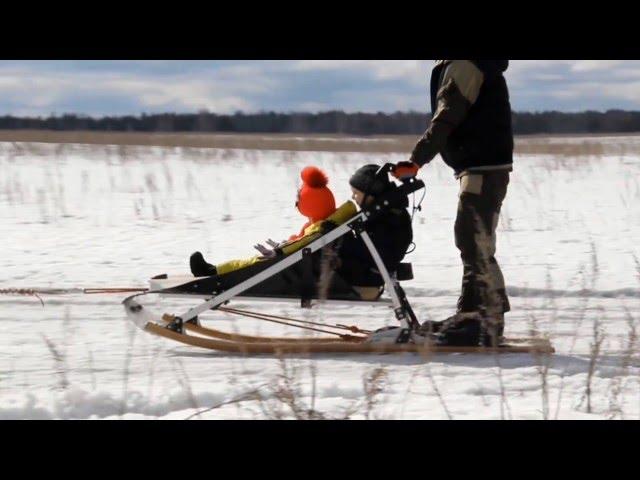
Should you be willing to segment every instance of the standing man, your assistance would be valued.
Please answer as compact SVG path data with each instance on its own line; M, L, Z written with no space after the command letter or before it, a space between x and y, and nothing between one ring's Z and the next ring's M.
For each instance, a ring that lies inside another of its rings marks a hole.
M506 194L513 158L513 139L509 95L503 72L508 68L508 60L438 60L433 68L431 78L431 100L432 120L429 127L417 143L408 162L399 162L393 173L398 178L415 176L420 168L440 153L445 163L451 167L460 183L459 199L455 228L455 243L460 252L463 265L462 291L458 301L456 314L446 320L423 325L424 330L437 333L438 342L447 345L497 345L501 340L504 324L504 313L510 310L502 273L495 258L496 244L496 230L501 206Z

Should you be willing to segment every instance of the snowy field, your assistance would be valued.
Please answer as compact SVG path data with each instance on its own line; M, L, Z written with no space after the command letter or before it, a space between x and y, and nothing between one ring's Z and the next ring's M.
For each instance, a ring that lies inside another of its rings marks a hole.
M416 355L333 355L287 358L229 356L180 345L143 333L127 321L120 302L125 295L43 295L44 307L36 297L0 295L0 419L44 418L83 419L201 419L327 418L418 419L623 419L640 418L640 352L636 335L640 325L640 159L623 149L612 155L518 155L499 227L497 257L503 268L513 309L507 316L506 336L548 335L557 350L551 358L529 355L437 355L428 362ZM146 287L148 277L161 273L188 273L188 256L198 249L214 263L255 254L252 245L267 238L282 239L298 231L304 220L293 207L301 168L312 163L326 170L338 203L349 198L348 176L361 164L403 161L405 154L382 154L40 144L0 142L0 223L4 237L0 254L0 289L43 287ZM461 277L461 264L452 238L458 188L450 170L438 158L420 173L428 188L423 207L414 220L415 251L405 258L413 263L415 279L404 285L420 319L441 319L453 314ZM386 307L325 306L308 312L286 303L251 304L240 302L232 305L282 315L375 328L396 322ZM212 313L201 317L206 325L250 334L301 335L287 327ZM158 311L184 311L185 301L146 298L144 303ZM638 143L639 137L618 137L605 141Z

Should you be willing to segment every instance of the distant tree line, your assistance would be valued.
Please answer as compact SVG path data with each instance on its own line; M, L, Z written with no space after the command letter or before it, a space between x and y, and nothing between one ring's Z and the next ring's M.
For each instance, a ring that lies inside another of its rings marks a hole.
M340 111L331 111L316 113L278 113L274 112L219 114L202 111L194 114L165 113L134 116L107 116L96 118L76 114L52 115L48 117L19 117L8 115L0 116L0 129L7 130L27 129L68 131L73 130L98 131L166 132L224 132L247 133L306 133L364 135L389 134L421 134L428 125L430 115L417 112L377 113L347 113ZM579 113L549 112L513 112L514 134L587 133L613 133L640 132L640 112L615 110L603 112L589 111Z

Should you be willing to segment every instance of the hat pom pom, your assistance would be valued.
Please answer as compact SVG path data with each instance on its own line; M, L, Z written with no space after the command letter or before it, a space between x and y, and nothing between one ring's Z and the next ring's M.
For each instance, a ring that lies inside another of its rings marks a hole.
M314 166L308 166L303 169L301 173L301 177L304 183L310 187L314 188L318 188L325 187L328 183L328 178L325 173L318 168Z

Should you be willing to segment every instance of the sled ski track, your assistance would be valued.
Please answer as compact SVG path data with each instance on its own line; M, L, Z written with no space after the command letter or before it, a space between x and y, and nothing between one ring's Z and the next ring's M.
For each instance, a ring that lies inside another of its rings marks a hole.
M258 354L277 355L293 354L354 353L369 353L373 354L396 353L419 353L425 355L444 353L471 353L494 354L517 353L546 354L554 353L554 349L548 341L542 340L533 341L526 339L527 343L514 342L494 348L486 347L463 347L424 345L409 343L400 344L372 343L319 339L280 339L276 337L248 337L253 340L235 340L242 335L229 334L208 328L209 334L225 336L231 340L178 333L153 323L148 323L144 329L150 333L188 345L222 352L254 355ZM196 332L203 331L202 327L186 325L189 330Z

